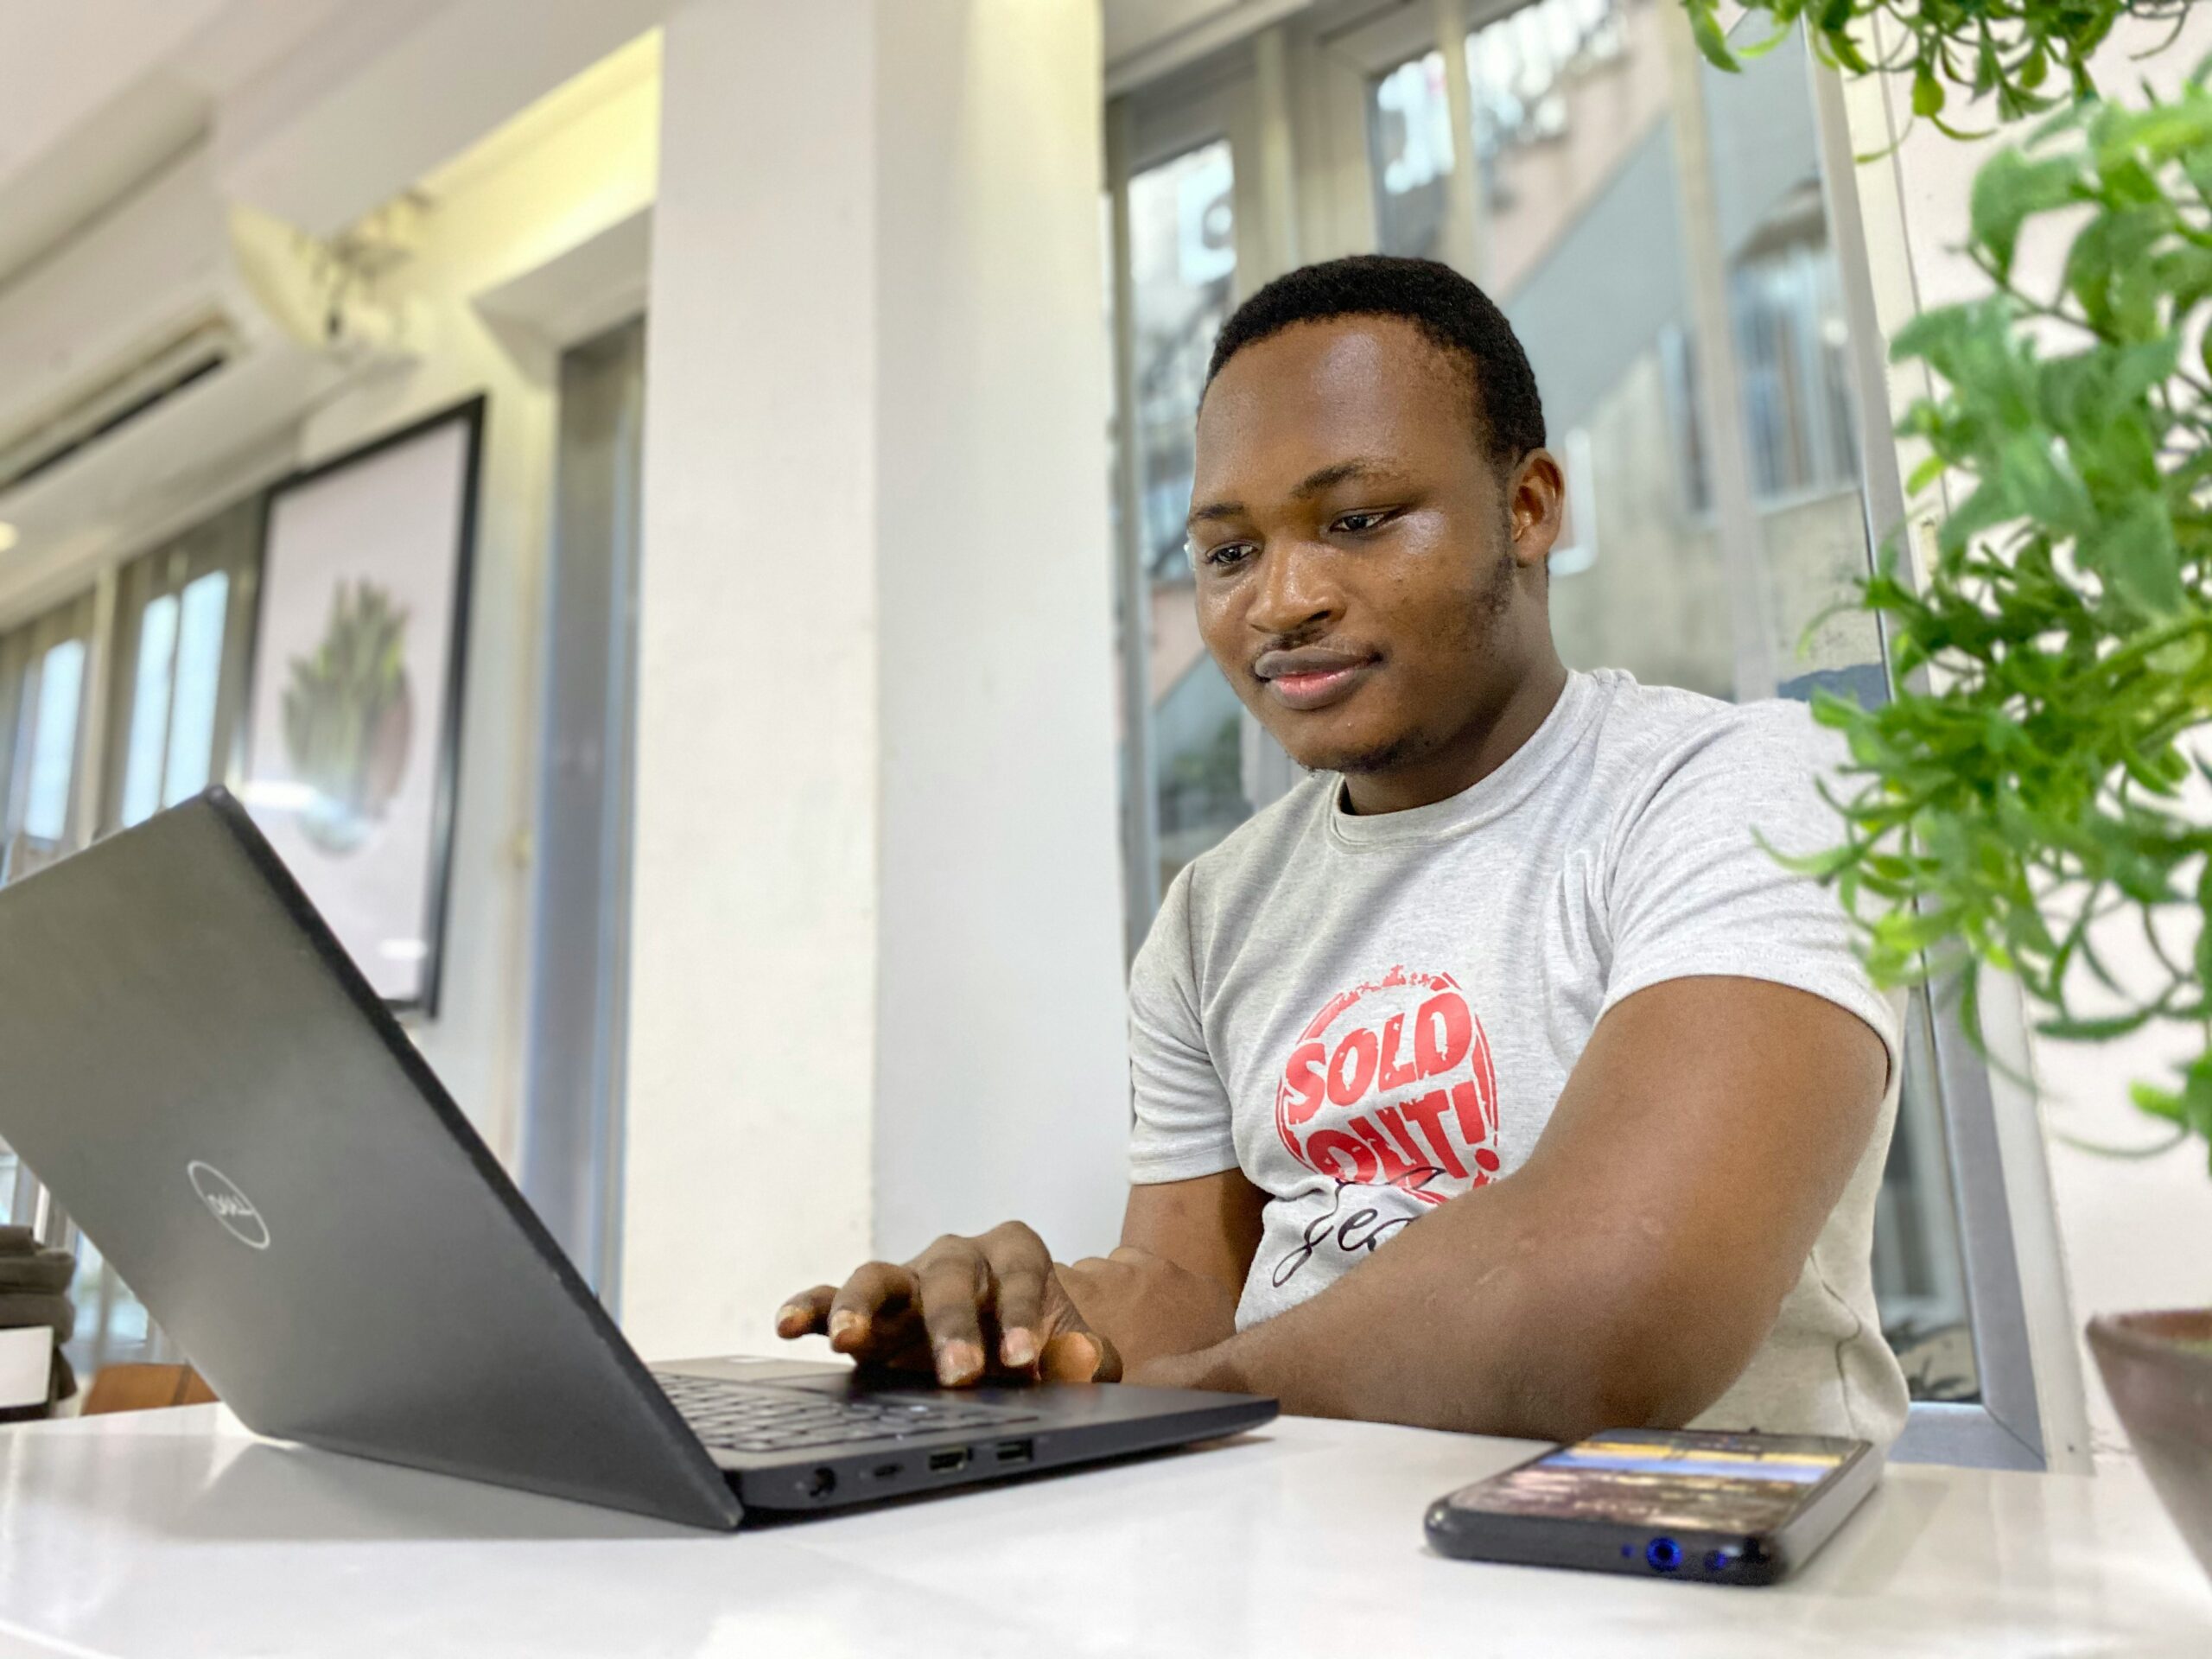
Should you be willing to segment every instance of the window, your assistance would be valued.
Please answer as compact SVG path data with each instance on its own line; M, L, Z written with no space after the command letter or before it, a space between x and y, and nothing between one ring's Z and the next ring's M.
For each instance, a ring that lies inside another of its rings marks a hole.
M264 499L257 494L126 565L118 575L117 619L101 832L131 826L228 777L242 735Z
M1141 454L1141 554L1154 609L1142 675L1155 747L1149 774L1163 878L1295 779L1204 660L1176 563L1191 470L1189 418L1210 342L1232 302L1286 264L1376 249L1457 262L1499 301L1530 355L1570 486L1566 528L1552 564L1552 628L1570 664L1625 666L1641 678L1727 698L1885 693L1882 643L1870 619L1832 608L1870 563L1870 474L1896 467L1854 198L1847 225L1830 224L1825 175L1851 163L1840 97L1796 34L1734 76L1701 63L1670 0L1557 0L1469 9L1478 26L1440 42L1440 8L1320 0L1290 21L1128 95L1116 106L1126 137L1116 180L1128 192L1122 340L1135 376L1122 432ZM1919 1402L1905 1452L2037 1467L2044 1457L2001 1179L1986 1171L1992 1133L1986 1077L1949 1015L1912 1001L1899 1119L1879 1199L1873 1270L1884 1322ZM1185 267L1181 190L1219 199L1214 251ZM1159 890L1132 880L1132 938L1141 936Z
M561 355L554 527L547 592L543 715L541 742L527 1083L518 1178L526 1197L582 1274L611 1302L617 1283L630 888L628 836L635 727L635 647L646 324L639 318L573 346Z
M0 638L0 881L18 878L73 851L80 833L78 785L93 606L90 594Z
M1237 264L1231 146L1217 137L1135 174L1127 184L1135 391L1134 444L1138 466L1139 550L1148 604L1148 676L1159 893L1192 860L1240 823L1251 811L1243 783L1243 709L1203 646L1198 633L1185 528L1192 486L1193 422L1216 335L1235 302Z
M86 780L99 768L97 833L127 827L227 776L241 730L261 520L259 497L241 502L118 571L113 626L103 652L94 652L95 601L90 594L0 639L0 880L21 875L75 850L89 839ZM49 1218L48 1231L78 1252L76 1334L64 1350L82 1380L105 1364L160 1357L161 1338L144 1309L92 1244L60 1217ZM33 1173L0 1146L0 1199L18 1224L33 1222L38 1193ZM106 730L93 730L86 718L96 656L109 663Z

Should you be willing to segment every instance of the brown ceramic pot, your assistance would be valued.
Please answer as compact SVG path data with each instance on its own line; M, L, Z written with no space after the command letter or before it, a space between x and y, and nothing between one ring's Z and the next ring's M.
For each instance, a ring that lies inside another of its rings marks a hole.
M2212 1574L2212 1309L2099 1316L2088 1327L2088 1341L2115 1408L2156 1491L2208 1574Z

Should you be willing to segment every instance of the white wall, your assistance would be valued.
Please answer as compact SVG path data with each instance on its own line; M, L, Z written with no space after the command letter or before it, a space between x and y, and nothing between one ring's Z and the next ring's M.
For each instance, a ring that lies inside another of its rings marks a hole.
M881 118L899 140L882 148L878 401L881 914L875 1247L903 1258L942 1230L976 1231L1016 1214L1034 1221L1064 1255L1103 1252L1118 1238L1128 1096L1123 1043L1108 459L1109 348L1099 299L1100 122L1094 118L1100 48L1084 4L995 3L887 11ZM956 100L937 88L976 88Z
M2174 1033L2154 1031L2101 1047L2032 1040L2032 1066L2041 1090L2050 1174L2074 1313L2079 1322L2099 1312L2212 1303L2212 1185L2201 1142L2148 1163L2100 1155L2082 1144L2138 1148L2165 1137L2128 1102L2126 1084L2133 1078L2167 1079L2171 1061L2188 1046ZM1995 144L1957 143L1921 122L1893 156L1870 164L1893 169L1904 212L1911 275L1921 304L1933 306L1980 296L1987 284L1961 253L1973 173ZM2133 96L2142 80L2171 90L2212 48L2212 12L2198 7L2170 48L2146 62L2132 55L2160 44L2169 26L2122 23L2096 60L2096 69L2110 96ZM2120 916L2096 937L2096 948L2124 978L2151 965L2148 950L2133 923ZM2015 269L2025 284L2055 287L2065 251L2063 238L2046 235L2025 238ZM2086 1355L2092 1429L2100 1452L2123 1445L2107 1400ZM1971 129L1986 125L1978 111L1959 113L1958 124ZM1885 90L1899 111L1908 89L1898 81Z
M1099 321L1097 20L1085 0L694 0L669 19L649 355L623 1316L649 1356L765 1344L779 1297L946 1226L988 1223L1016 1208L1077 1249L1109 1242L1124 1138L1105 505L1105 343Z

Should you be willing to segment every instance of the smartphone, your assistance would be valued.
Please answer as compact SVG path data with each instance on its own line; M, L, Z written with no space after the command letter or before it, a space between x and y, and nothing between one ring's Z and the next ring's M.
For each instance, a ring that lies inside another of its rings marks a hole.
M1428 1510L1425 1525L1431 1547L1448 1556L1513 1564L1558 1567L1738 1585L1776 1583L1812 1557L1879 1481L1883 1454L1867 1442L1840 1438L1690 1431L1622 1430L1560 1447L1437 1500Z

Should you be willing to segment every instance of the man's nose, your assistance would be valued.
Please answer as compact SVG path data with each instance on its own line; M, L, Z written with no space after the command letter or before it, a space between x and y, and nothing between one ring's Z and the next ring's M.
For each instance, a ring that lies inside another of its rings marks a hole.
M1342 611L1341 594L1327 570L1325 550L1302 541L1285 538L1270 543L1262 557L1256 588L1245 619L1250 628L1273 637L1290 637L1332 623Z

